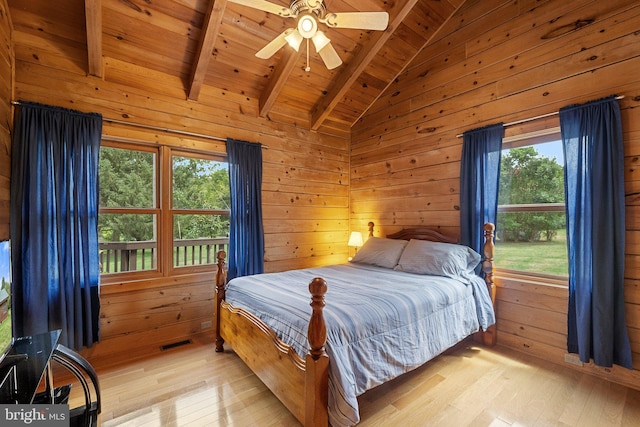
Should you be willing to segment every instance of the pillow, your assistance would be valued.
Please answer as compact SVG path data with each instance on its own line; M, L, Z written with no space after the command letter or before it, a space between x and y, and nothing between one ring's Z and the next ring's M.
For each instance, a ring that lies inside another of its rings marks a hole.
M443 276L454 278L458 278L473 273L474 268L481 262L481 256L469 247L462 245L411 239L407 245L399 260L395 270L418 274L423 274Z
M397 264L401 254L408 242L404 240L374 237L370 237L364 244L361 249L357 251L351 262L374 265L387 268L394 268Z

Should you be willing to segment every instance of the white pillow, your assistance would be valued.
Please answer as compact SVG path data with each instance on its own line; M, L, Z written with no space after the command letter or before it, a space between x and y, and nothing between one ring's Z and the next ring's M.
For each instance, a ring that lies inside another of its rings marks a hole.
M364 244L360 250L356 253L351 262L374 265L387 268L394 268L397 264L401 254L408 242L404 240L374 237L370 237Z
M481 256L476 252L467 246L461 245L412 239L407 245L394 270L418 274L423 274L443 276L454 278L458 278L472 273L481 260Z

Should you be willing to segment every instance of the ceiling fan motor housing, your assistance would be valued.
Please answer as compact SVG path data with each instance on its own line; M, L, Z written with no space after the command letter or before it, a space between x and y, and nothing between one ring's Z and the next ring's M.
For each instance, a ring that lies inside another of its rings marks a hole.
M326 14L326 7L322 0L293 0L290 4L290 9L294 15L305 14L309 14L313 15L317 19L323 19Z

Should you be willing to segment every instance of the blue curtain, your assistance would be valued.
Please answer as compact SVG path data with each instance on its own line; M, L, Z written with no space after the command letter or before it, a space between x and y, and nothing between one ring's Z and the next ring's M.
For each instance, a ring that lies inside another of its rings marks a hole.
M607 367L617 364L632 369L630 345L625 323L624 290L625 218L623 144L620 111L615 96L578 106L569 106L560 110L560 119L565 161L565 186L569 275L568 352L579 354L580 360L588 363L592 357L595 364Z
M100 114L87 114L61 108L22 102L16 113L12 145L11 200L10 228L13 266L13 322L15 335L24 336L61 328L61 344L77 349L91 345L99 339L99 264L97 223L98 201L98 163L102 124Z
M487 222L496 224L502 142L504 131L504 124L500 123L464 132L463 137L463 143L461 165L460 211L461 223L461 243L470 247L479 253L483 254L484 237L483 230L483 224Z
M227 139L226 145L228 158L231 199L230 220L230 236L228 260L228 280L235 277L264 273L264 237L263 233L261 191L262 183L262 149L260 144Z

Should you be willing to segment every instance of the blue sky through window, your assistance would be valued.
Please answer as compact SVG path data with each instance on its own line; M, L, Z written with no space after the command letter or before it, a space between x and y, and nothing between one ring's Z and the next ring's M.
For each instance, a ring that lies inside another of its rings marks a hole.
M534 147L538 153L545 157L551 158L555 158L557 163L564 167L563 149L561 141L554 141L546 143L538 144L534 145Z
M562 141L559 140L536 144L533 147L539 155L552 159L555 158L557 164L564 167L564 161ZM503 156L508 153L511 149L502 149Z
M0 242L0 284L3 277L5 282L10 282L10 246L8 241Z

